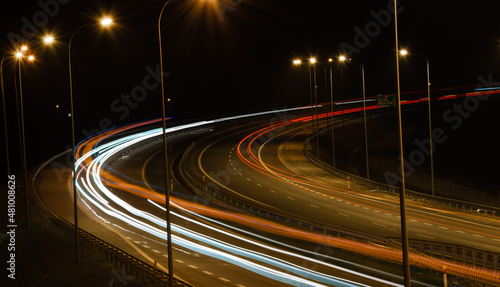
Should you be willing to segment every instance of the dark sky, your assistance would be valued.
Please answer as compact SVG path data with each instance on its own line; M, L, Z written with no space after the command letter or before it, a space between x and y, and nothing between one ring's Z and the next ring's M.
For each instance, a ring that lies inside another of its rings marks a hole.
M307 104L309 100L307 67L297 68L290 63L293 58L315 56L324 59L341 54L343 47L350 47L351 56L365 63L367 95L373 96L379 93L394 93L395 75L393 15L387 11L393 1L271 0L221 0L217 2L206 0L177 0L168 5L162 21L166 79L166 96L172 99L167 113L181 120ZM163 2L148 0L83 1L79 0L24 0L1 4L1 49L4 53L12 48L13 34L31 41L37 58L36 63L23 65L23 83L29 158L44 159L70 144L68 55L67 44L72 33L82 24L93 21L106 13L114 17L115 25L105 31L97 26L89 26L77 33L72 48L73 78L78 139L112 125L117 126L132 122L161 116L160 88L156 81L159 61L157 21ZM500 24L498 20L499 3L494 0L464 1L401 0L399 19L400 45L412 51L424 54L430 59L433 88L440 88L478 84L477 76L486 77L490 74L500 82ZM413 57L402 61L402 91L425 90L425 63L421 58ZM13 146L17 145L13 62L6 61L5 74L8 114ZM357 85L359 81L358 67L353 63L343 67L347 98L359 97ZM39 37L49 32L55 35L57 44L52 49L39 46ZM319 70L318 77L325 77Z

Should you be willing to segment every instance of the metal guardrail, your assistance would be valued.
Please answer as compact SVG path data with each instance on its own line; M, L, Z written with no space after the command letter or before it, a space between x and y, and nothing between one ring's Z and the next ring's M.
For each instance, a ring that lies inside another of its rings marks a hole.
M133 256L111 244L93 235L86 231L79 229L79 240L80 244L90 247L95 251L105 256L106 260L120 267L125 269L126 274L133 276L148 286L157 287L169 286L170 275ZM43 168L45 167L56 158L70 151L70 150L58 155L41 165L32 176L32 187L30 191L36 198L35 202L37 207L50 219L53 225L67 235L71 236L75 234L75 226L71 223L58 215L48 207L38 195L35 190L35 186L36 178ZM194 287L174 277L174 286L183 287Z
M408 199L423 203L423 204L434 207L459 211L498 218L500 217L500 208L470 202L430 195L406 189L406 196ZM372 189L395 193L398 193L399 189L398 187L370 180L360 176L352 174L342 170L335 168L328 164L320 160L314 156L308 151L307 146L313 139L313 134L306 139L304 146L304 153L310 162L336 176L345 180L349 179L352 182Z

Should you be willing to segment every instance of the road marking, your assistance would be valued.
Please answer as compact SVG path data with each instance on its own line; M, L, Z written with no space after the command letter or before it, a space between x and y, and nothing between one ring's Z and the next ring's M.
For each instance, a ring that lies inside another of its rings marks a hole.
M273 190L269 190L273 193L277 193L277 192Z
M500 242L500 239L491 239L498 242Z
M201 271L204 273L211 276L212 275L213 275L215 274L208 271Z
M431 239L435 239L435 238L430 236L419 234L417 234L417 235L422 237Z
M148 248L149 250L150 247L146 245L141 245L145 248Z
M314 208L318 208L320 207L312 204L310 204L308 205Z
M246 287L246 286L241 284L237 284L234 286L241 287Z
M409 221L415 222L419 222L418 221L413 219L409 219Z
M423 224L430 226L433 226L433 224L428 223L424 222Z
M262 187L262 184L257 184L257 186Z
M466 232L458 230L457 230L455 230L455 232L462 233L462 234Z
M163 257L168 258L168 255L163 255Z
M473 236L481 238L484 238L484 236L476 234L473 234Z
M162 253L160 251L156 250L151 250L156 253Z
M380 211L378 210L372 210L375 212L380 213Z
M386 215L391 216L393 215L389 213L385 213Z
M247 181L251 181L251 179L250 178L246 178Z
M384 228L388 227L386 225L374 222L372 223L375 225L379 225L377 226L386 227Z
M349 215L341 213L339 213L337 214L345 217L351 217Z
M176 259L175 261L182 264L182 263L186 263L184 261Z
M353 205L356 207L361 207L359 205L355 204Z
M288 196L286 197L291 200L295 200L296 199Z
M219 277L218 279L226 283L229 282L230 282L230 280L222 277Z
M193 269L198 269L198 267L193 265L186 265L189 267Z
M447 230L448 228L447 227L439 226L439 228Z
M351 203L346 201L345 203L347 204L351 204Z

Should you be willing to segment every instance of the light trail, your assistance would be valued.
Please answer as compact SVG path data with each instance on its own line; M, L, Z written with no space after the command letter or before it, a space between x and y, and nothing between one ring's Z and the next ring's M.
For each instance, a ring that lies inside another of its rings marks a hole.
M117 188L147 199L158 207L158 203L165 203L164 194L147 189L144 183L127 178L114 172L106 163L137 144L148 141L160 136L162 132L159 128L137 133L108 142L104 140L123 131L153 123L157 120L121 128L117 130L107 131L79 145L77 149L77 163L74 171L77 176L77 188L80 197L96 216L101 217L94 208L105 214L161 239L166 239L166 233L160 228L165 225L165 221L126 202L108 188ZM323 286L329 284L336 286L366 286L364 285L314 271L274 257L237 246L187 229L172 223L173 234L172 239L175 244L234 264L277 281L296 286ZM318 234L297 230L254 217L222 211L173 198L172 205L189 212L194 217L206 216L219 218L261 229L271 233L281 234L318 243L372 255L398 262L401 254L396 250L331 238L323 238ZM287 111L307 109L307 107L224 118L217 120L199 122L167 129L167 133L178 132L209 124L248 117ZM441 267L444 262L423 256L413 255L414 265L437 266ZM204 225L203 228L210 228L225 236L229 236L248 245L248 240L234 234L225 232L221 229ZM356 272L354 275L394 286L400 285ZM284 251L267 245L261 247L284 255ZM186 217L173 212L173 216L187 221ZM322 261L308 258L316 263L327 264ZM261 237L263 241L273 242L270 238ZM295 121L306 121L311 119L300 118ZM450 273L454 271L453 266L448 265ZM260 166L247 160L247 162L255 167ZM329 265L326 267L338 269L338 266ZM211 221L216 225L221 226L221 222ZM500 281L498 274L491 275ZM360 111L360 108L354 108L352 112ZM195 241L206 243L210 248ZM277 123L274 128L279 127L282 123ZM107 169L110 173L103 176ZM465 268L457 265L456 269ZM300 258L297 253L293 257ZM302 249L297 252L307 252ZM370 109L376 109L373 105Z

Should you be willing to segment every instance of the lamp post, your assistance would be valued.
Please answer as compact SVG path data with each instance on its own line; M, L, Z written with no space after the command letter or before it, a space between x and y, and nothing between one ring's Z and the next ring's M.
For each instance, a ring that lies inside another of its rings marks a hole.
M313 85L314 91L314 106L316 117L316 130L318 134L317 133L316 142L316 154L319 161L319 128L318 109L317 88L317 74L316 65L317 61L316 58L310 58L310 63L313 68L312 67L313 72L314 86ZM313 123L313 133L312 135L314 140L314 121Z
M330 87L330 95L331 107L332 127L332 133L331 131L332 137L332 167L334 167L334 169L336 164L335 153L335 137L334 128L335 124L334 119L334 107L333 86L333 71L332 67L333 59L329 57L328 63L329 61L329 67Z
M349 58L349 61L354 61L360 64L361 73L362 85L363 110L364 112L364 133L365 149L366 165L366 169L367 179L370 179L369 166L369 158L368 145L367 124L366 102L365 78L365 71L364 64L361 60L357 59ZM345 61L345 56L344 59Z
M162 45L161 22L164 11L166 7L170 2L170 0L167 0L163 6L159 16L158 23L158 32L159 48L161 88L162 116L163 141L164 157L165 186L165 199L166 217L167 239L168 272L169 274L169 286L173 287L174 272L173 267L172 244L171 224L170 207L169 180L168 160L167 145L166 122L166 108L165 89L163 73L163 56Z
M74 38L79 31L90 24L92 23L90 22L82 25L75 30L70 39L68 46L68 61L69 73L70 95L70 107L71 119L72 141L72 155L73 159L72 174L72 188L74 203L74 214L75 236L75 261L78 265L79 259L79 238L78 233L79 229L78 224L78 201L76 185L76 148L75 125L74 105L73 86L72 72L71 53L71 46ZM100 21L101 26L106 27L111 25L112 21L110 17L105 17ZM52 42L54 38L50 39L48 36L45 41Z
M402 246L404 282L405 287L411 287L411 280L408 249L408 237L406 219L405 185L404 156L403 144L402 123L401 103L400 82L399 52L398 25L398 0L393 0L394 6L394 35L395 47L396 69L396 91L397 109L398 121L399 141L400 163L400 186L399 190L400 202L400 211Z
M434 149L432 135L432 125L431 102L431 93L430 88L431 84L430 79L430 70L429 59L425 55L418 53L410 53L406 50L401 50L400 53L402 56L413 55L419 56L424 58L426 62L427 84L428 111L429 132L430 150L430 154L431 176L431 187L432 195L435 196L435 186L434 167L434 163L433 159Z
M29 203L28 180L27 169L26 140L25 131L24 108L23 98L22 81L22 66L21 64L24 57L25 57L24 52L28 50L28 47L25 45L21 47L21 51L17 51L15 55L18 61L19 79L19 86L20 104L21 118L22 150L22 157L24 178L25 190L26 217L26 225L29 230ZM33 61L35 57L31 55L27 57L29 61Z

